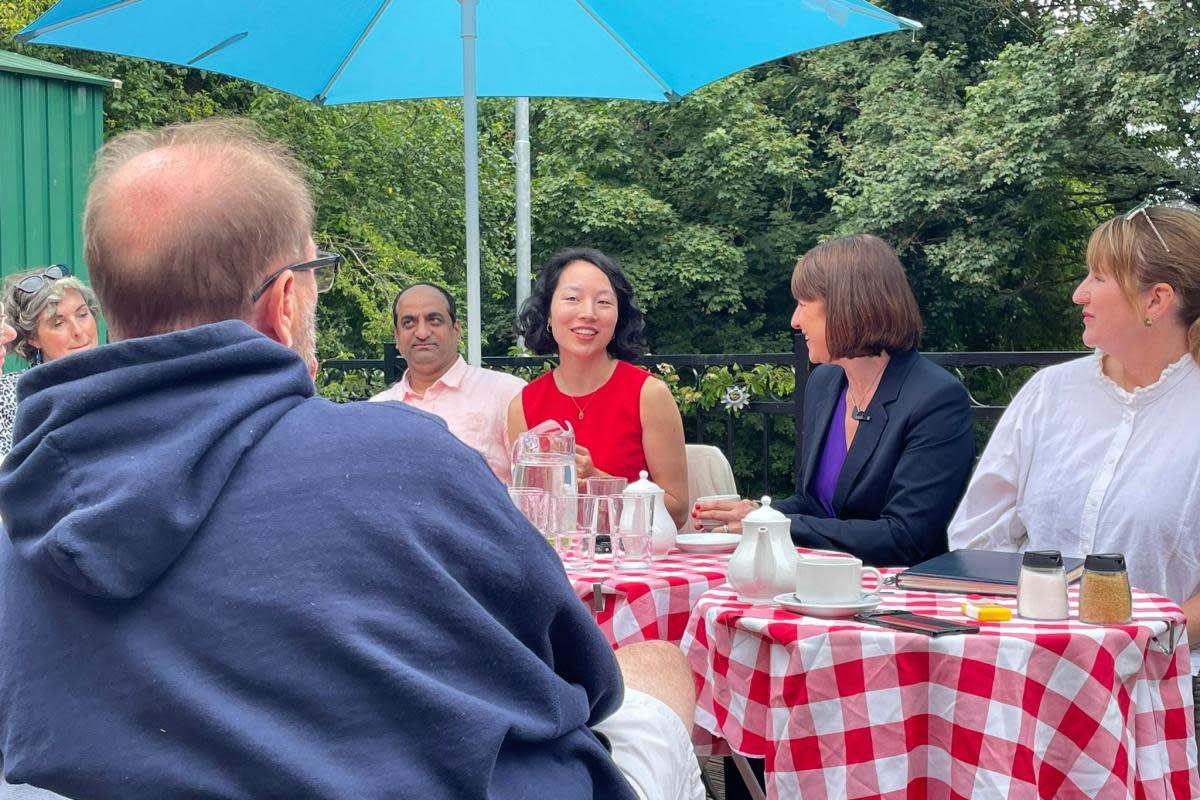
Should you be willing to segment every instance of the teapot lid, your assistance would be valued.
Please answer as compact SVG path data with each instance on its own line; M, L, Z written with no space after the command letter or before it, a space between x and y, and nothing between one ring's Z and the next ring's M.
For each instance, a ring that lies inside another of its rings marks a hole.
M645 469L639 472L639 479L628 484L623 493L632 494L664 494L664 490L656 484L649 480L648 473Z
M782 513L771 507L771 498L764 495L761 499L761 503L760 507L752 511L745 516L742 521L743 525L759 523L766 523L789 522L788 518Z

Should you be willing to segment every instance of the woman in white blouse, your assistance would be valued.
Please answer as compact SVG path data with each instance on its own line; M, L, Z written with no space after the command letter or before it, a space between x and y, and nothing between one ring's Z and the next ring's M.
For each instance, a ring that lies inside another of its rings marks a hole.
M1145 205L1101 225L1091 236L1087 253L1088 274L1074 291L1073 301L1082 308L1083 342L1096 350L1093 356L1041 370L1022 388L994 431L949 528L950 547L1000 550L1057 549L1072 555L1111 551L1124 552L1132 584L1180 602L1188 618L1189 642L1200 646L1200 424L1200 217L1197 209Z

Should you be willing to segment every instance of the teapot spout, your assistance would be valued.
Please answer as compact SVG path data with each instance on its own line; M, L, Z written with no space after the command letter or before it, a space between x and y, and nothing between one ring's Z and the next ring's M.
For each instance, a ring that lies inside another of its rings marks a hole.
M776 570L776 557L767 538L768 531L767 527L759 526L756 530L760 540L759 545L754 552L754 571L756 576L769 581Z

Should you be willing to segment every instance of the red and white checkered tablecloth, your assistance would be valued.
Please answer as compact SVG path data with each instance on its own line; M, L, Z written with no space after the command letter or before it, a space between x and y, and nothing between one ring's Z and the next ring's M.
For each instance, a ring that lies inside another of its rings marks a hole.
M568 573L575 591L593 610L598 624L614 647L647 640L664 640L678 644L682 638L692 611L700 597L709 589L725 583L728 554L686 554L677 552L654 560L649 568L641 570L618 570L614 568L611 555L598 555L594 570L584 573ZM602 583L602 609L596 610L595 603L595 583Z
M1169 600L1135 591L1134 624L1105 627L1067 622L979 622L980 634L930 637L842 620L818 620L776 607L741 603L727 585L706 592L697 603L681 644L698 676L697 749L726 744L743 755L766 758L767 798L1179 798L1200 797L1200 780L1197 776L1189 656L1180 609ZM961 596L920 592L885 591L882 608L900 608L945 619L967 621L960 611ZM1077 589L1071 589L1072 617L1076 614ZM706 739L704 730L726 741Z

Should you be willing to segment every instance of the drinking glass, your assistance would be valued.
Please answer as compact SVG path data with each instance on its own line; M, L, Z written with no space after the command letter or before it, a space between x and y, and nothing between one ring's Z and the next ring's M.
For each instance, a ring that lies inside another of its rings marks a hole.
M544 489L533 487L515 487L508 487L508 493L515 506L529 521L536 529L544 535L548 532L548 521L549 517L548 496Z
M602 496L618 495L625 491L628 482L627 478L614 476L592 476L585 479L586 491L587 495Z
M742 498L737 494L715 494L698 497L696 503L703 503L711 501L738 501ZM700 518L698 521L701 530L708 532L712 531L722 525L723 523L718 520L709 518Z
M616 518L610 514L610 506L606 499L615 496L619 496L625 489L628 482L626 478L614 476L593 476L585 479L586 493L590 495L604 497L606 501L601 503L598 512L596 549L598 554L612 553L611 535L616 527Z
M613 537L614 566L619 569L645 569L651 567L652 555L652 520L655 498L645 494L625 494L608 498L610 518L616 521Z
M599 508L602 498L589 495L559 495L549 497L551 532L554 547L568 572L587 571L593 567L595 556L596 528Z

